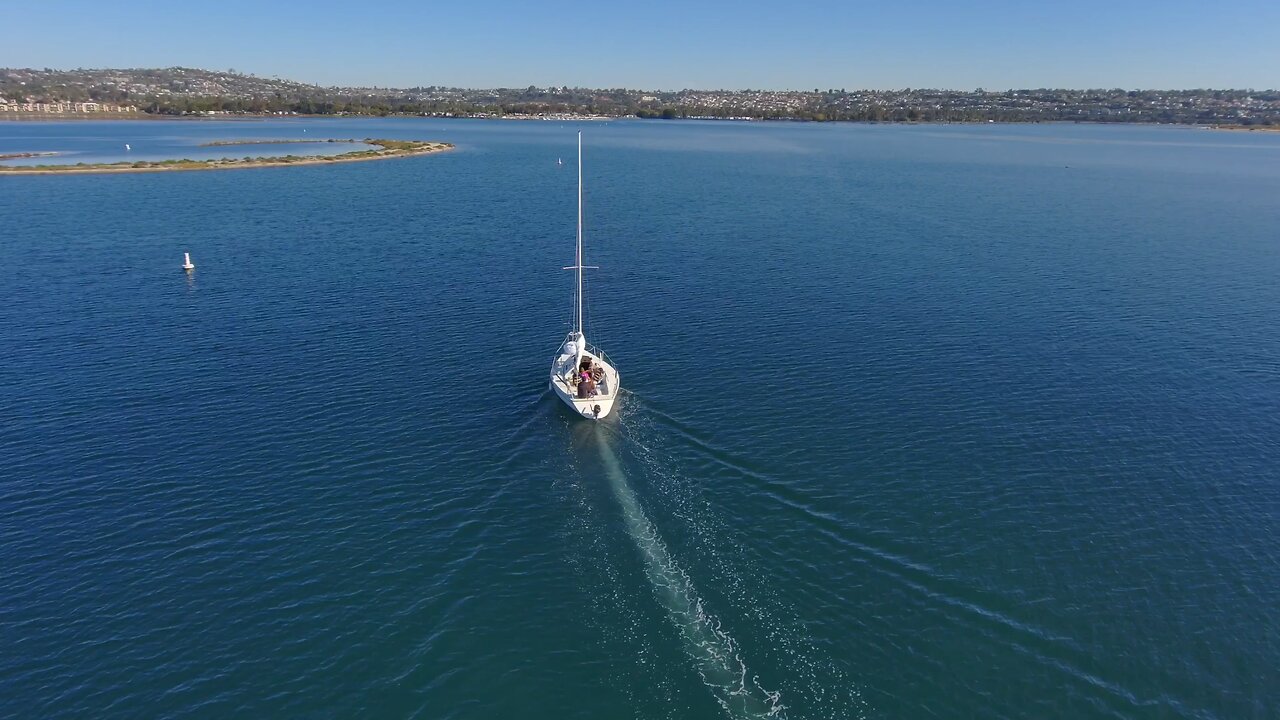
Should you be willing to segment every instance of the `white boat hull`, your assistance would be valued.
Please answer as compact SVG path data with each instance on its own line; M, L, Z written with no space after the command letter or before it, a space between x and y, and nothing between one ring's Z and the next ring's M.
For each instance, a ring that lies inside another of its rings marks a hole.
M612 412L620 387L618 372L608 362L591 352L583 352L579 355L562 355L553 362L549 384L550 389L579 416L590 419L599 420L605 418ZM597 394L584 398L579 397L574 377L578 364L584 356L592 359L593 365L601 367L604 371L602 379L597 382Z

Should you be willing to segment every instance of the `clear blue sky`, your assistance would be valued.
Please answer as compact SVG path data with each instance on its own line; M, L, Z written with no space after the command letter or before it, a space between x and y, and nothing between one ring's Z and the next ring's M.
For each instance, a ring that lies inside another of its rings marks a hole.
M187 67L235 70L327 85L511 87L558 85L658 89L703 88L954 88L1113 87L1136 88L1280 88L1280 1L1090 0L948 2L944 0L905 2L848 0L707 2L660 0L580 2L513 0L391 0L290 2L230 0L0 0L0 67Z

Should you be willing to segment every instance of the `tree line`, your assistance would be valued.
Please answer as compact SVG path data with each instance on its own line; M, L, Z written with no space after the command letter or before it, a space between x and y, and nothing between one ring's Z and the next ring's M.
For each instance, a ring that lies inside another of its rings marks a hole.
M152 98L138 105L143 112L160 115L184 115L217 112L243 114L293 113L307 115L359 115L376 116L399 115L527 115L573 113L664 119L693 118L740 118L826 122L1037 122L1058 121L1203 124L1220 123L1267 126L1280 125L1280 111L1243 115L1213 107L1185 106L1154 107L1119 103L1034 107L996 103L980 107L958 105L889 103L843 105L814 103L801 107L710 106L677 102L640 104L606 97L596 97L584 102L545 101L476 103L463 100L420 100L406 97L364 98L269 98L183 97L175 98Z

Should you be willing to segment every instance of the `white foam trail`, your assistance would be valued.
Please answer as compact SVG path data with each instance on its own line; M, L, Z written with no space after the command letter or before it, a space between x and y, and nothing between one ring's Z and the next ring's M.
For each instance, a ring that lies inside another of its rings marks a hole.
M719 621L706 613L688 575L676 564L655 528L644 513L609 442L609 434L597 424L594 429L608 478L621 507L628 531L643 556L647 574L654 588L656 596L683 637L688 652L704 682L729 716L736 719L784 717L784 707L780 702L780 694L760 687L754 678L748 680L747 669L738 654L735 641L720 626Z

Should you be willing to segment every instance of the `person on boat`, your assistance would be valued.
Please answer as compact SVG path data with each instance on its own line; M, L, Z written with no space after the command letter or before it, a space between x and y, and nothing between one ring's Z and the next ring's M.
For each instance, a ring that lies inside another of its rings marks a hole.
M593 363L592 358L584 356L580 362L579 373L588 373L592 381L598 383L603 379L605 372L603 366Z
M579 374L578 393L578 399L586 399L596 395L596 388L595 383L592 379L589 371L584 370Z

